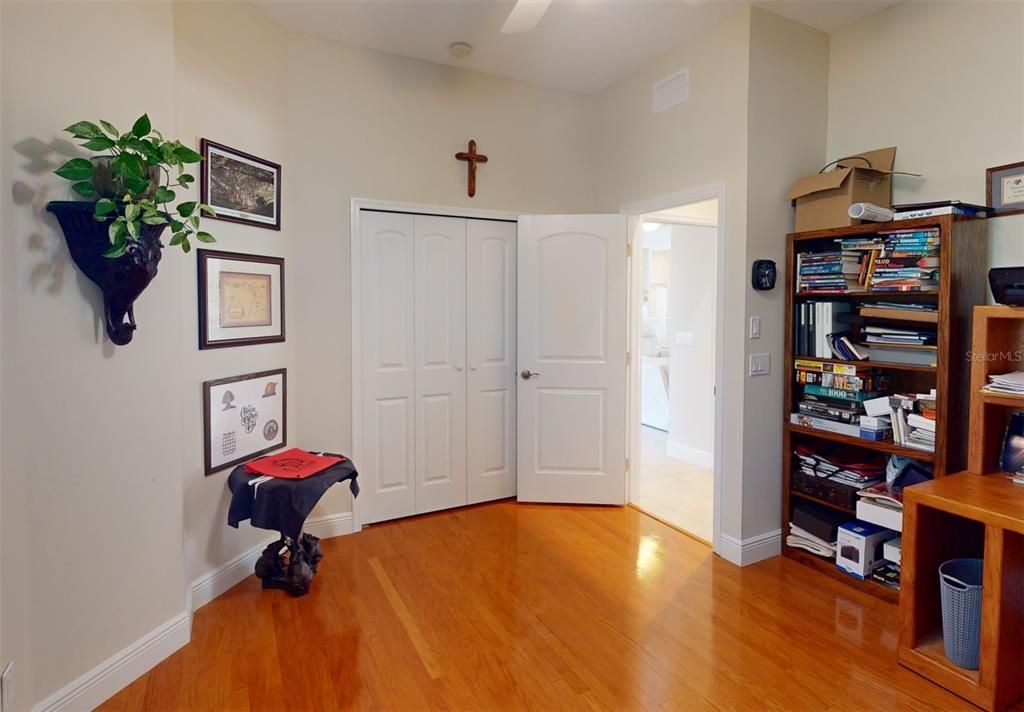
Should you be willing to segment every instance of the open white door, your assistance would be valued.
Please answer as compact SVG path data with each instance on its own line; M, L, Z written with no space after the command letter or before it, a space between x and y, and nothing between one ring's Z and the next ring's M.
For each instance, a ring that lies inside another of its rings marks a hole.
M518 455L518 499L524 501L611 504L623 505L626 501L625 461L626 457L627 234L626 215L520 216L518 236Z

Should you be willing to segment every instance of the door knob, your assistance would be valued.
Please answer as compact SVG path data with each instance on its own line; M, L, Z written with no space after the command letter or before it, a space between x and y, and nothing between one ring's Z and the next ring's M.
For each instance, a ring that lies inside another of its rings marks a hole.
M464 367L463 366L462 364L456 364L455 367L456 371L461 372L462 372Z
M520 375L523 380L528 380L535 377L539 377L541 374L538 372L532 372L529 370L526 369L522 370Z

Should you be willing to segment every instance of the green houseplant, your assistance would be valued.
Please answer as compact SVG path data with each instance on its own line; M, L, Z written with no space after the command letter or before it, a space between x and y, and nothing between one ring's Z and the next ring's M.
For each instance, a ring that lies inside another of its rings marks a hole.
M191 249L191 238L204 243L216 242L212 235L200 229L201 213L214 214L210 207L194 201L177 202L176 189L187 189L196 179L185 171L186 166L202 160L200 154L176 140L166 140L160 132L153 129L148 115L144 114L123 134L109 122L101 120L98 125L88 121L79 121L65 129L87 149L105 154L92 158L72 158L54 172L72 183L72 190L83 198L94 199L93 218L100 222L110 222L107 231L110 247L103 253L106 258L117 258L125 254L132 242L139 239L145 226L170 226L173 233L169 245L180 247L187 254Z
M187 189L196 179L185 171L186 165L200 162L202 156L179 141L169 141L152 128L148 116L143 114L127 133L120 133L111 123L80 121L65 129L90 150L104 153L91 159L74 157L56 170L56 174L72 182L72 190L88 201L50 201L46 209L57 218L64 233L70 255L76 265L102 292L106 332L113 344L124 345L131 341L135 332L134 303L156 276L163 249L160 236L169 226L172 231L171 246L179 246L187 254L191 249L191 239L205 243L216 241L209 233L200 230L201 213L213 214L210 208L195 201L177 202L176 189Z

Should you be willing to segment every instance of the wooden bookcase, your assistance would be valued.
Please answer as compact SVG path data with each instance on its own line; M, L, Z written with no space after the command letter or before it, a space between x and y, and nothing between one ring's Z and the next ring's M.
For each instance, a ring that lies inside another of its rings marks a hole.
M1024 369L1024 309L1001 306L981 306L974 309L968 471L906 488L904 499L904 528L898 657L901 664L987 710L1000 710L1018 702L1024 694L1024 486L1013 484L1000 470L999 461L1005 429L1012 411L1024 411L1024 396L989 393L981 390L990 376ZM936 573L941 563L960 556L984 559L982 591L979 670L966 670L950 662L944 650L940 591Z
M791 489L795 445L826 441L837 442L879 452L907 456L933 465L936 478L965 469L967 458L967 438L969 423L971 317L973 306L985 303L987 286L987 227L984 220L944 216L789 234L787 247L785 360L783 364L784 388L782 527L783 539L788 534L793 502L802 498L844 512L855 520L855 510L804 495ZM790 423L790 414L796 412L800 392L794 376L794 332L797 304L803 301L843 301L859 304L875 301L896 302L927 302L938 306L936 367L831 359L803 359L877 367L892 375L892 392L924 392L937 387L936 418L936 449L931 453L885 441L878 442L824 431ZM838 249L837 238L874 235L880 231L936 229L940 231L939 266L939 289L930 292L821 294L803 295L795 294L797 253L816 250ZM783 554L848 584L895 604L899 593L871 580L860 580L837 569L835 562L783 544Z

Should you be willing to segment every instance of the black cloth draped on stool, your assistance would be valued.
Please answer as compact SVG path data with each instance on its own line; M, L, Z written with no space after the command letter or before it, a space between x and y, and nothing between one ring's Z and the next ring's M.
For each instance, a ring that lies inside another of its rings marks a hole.
M232 494L228 515L228 525L237 528L240 522L248 518L254 527L278 531L285 537L298 542L306 518L328 489L335 484L347 480L354 498L359 494L358 473L351 460L346 459L317 474L301 480L273 478L252 487L248 482L260 476L248 473L243 465L238 466L230 473L227 485Z

